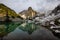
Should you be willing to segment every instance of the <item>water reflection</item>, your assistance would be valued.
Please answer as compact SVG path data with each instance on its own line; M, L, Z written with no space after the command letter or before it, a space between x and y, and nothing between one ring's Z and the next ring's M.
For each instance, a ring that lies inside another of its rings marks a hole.
M13 22L5 22L4 24L4 22L0 24L0 38L1 38L6 35L9 35L7 34L15 30L21 23L19 22L20 23L16 22L17 23Z
M7 23L1 23L0 26L0 37L2 37L15 30L17 27L21 30L28 32L30 34L38 28L38 26L32 23L28 23L24 22L26 23L16 22L7 22L9 23L5 22Z
M27 22L24 23L19 26L19 30L20 29L29 33L30 34L34 31L39 28L39 26L32 23L25 23Z
M25 23L19 22L5 22L4 24L4 22L0 24L0 38L4 39L2 38L12 32L15 32L17 31L14 29L19 28L17 30L21 30L28 33L29 34L33 34L31 33L38 29L41 29L39 30L43 29L44 32L45 29L39 25L33 24L35 23L31 23L23 22ZM44 33L40 31L38 32L41 32L42 34ZM17 32L21 32L19 31L18 31ZM18 35L17 33L16 35ZM47 33L47 32L46 31L46 33ZM13 33L13 34L14 34L15 33ZM43 36L44 36L45 35L43 35Z

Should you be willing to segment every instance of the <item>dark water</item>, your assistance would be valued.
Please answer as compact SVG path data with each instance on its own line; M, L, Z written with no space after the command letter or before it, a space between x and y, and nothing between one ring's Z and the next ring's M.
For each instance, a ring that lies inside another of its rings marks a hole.
M0 38L2 38L4 40L59 40L59 38L55 37L52 33L52 32L45 28L40 26L41 25L37 25L32 23L28 23L24 22L25 23L17 22L7 22L3 23L4 22L0 23Z

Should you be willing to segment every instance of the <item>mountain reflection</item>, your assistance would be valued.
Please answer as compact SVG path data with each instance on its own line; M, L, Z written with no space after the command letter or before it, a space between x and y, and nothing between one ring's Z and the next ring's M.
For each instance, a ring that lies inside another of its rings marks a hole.
M18 22L20 23L16 22L17 23L13 22L8 22L0 24L0 37L2 37L15 30L16 28L17 27L22 23Z
M34 31L40 27L35 24L31 23L26 23L26 22L22 24L19 26L19 30L20 29L29 33L30 34Z
M32 23L28 23L24 22L26 23L16 22L7 22L5 23L1 23L0 26L0 37L2 37L6 35L8 35L8 33L13 32L17 27L21 30L28 32L30 34L38 28L40 28L38 26Z
M2 23L0 24L0 37L1 39L4 39L5 35L8 39L9 37L13 37L14 38L15 36L14 35L17 35L18 38L19 38L18 36L20 35L20 36L23 36L24 35L23 33L27 32L28 35L30 35L31 34L31 36L34 36L33 34L36 34L37 35L37 34L39 35L38 33L40 32L41 34L44 34L44 35L42 35L43 37L45 34L43 32L48 33L49 31L46 32L46 29L44 27L41 26L33 23L27 23L27 22L21 23L21 22L6 22L6 23ZM20 35L22 33L23 35ZM38 32L38 31L40 31ZM13 35L13 34L15 34ZM21 38L23 38L21 37ZM22 31L21 30L22 30ZM11 33L12 32L12 33ZM36 33L35 33L36 32ZM10 35L9 34L10 34ZM47 35L47 34L46 34ZM41 35L40 35L41 36ZM6 39L6 38L5 39Z

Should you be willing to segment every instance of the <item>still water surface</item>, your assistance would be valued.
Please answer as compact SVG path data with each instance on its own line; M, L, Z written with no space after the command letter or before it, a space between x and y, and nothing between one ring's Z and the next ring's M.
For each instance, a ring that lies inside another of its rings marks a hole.
M52 34L52 32L45 28L40 26L41 25L37 25L33 23L29 23L25 22L24 23L18 22L12 22L6 23L8 22L4 23L0 23L0 37L4 37L2 38L5 39L11 40L9 39L14 40L12 39L18 40L16 39L23 40L42 40L40 39L45 40L43 39L49 40L47 39L52 40L54 39L55 40L60 40Z

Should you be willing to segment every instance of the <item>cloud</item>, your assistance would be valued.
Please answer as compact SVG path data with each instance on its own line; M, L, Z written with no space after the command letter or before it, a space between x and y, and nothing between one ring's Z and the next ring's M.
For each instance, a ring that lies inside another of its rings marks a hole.
M13 9L17 12L19 12L26 9L30 6L35 10L51 10L55 8L53 7L56 7L59 3L60 5L60 0L0 0L0 3L3 3L12 9Z

